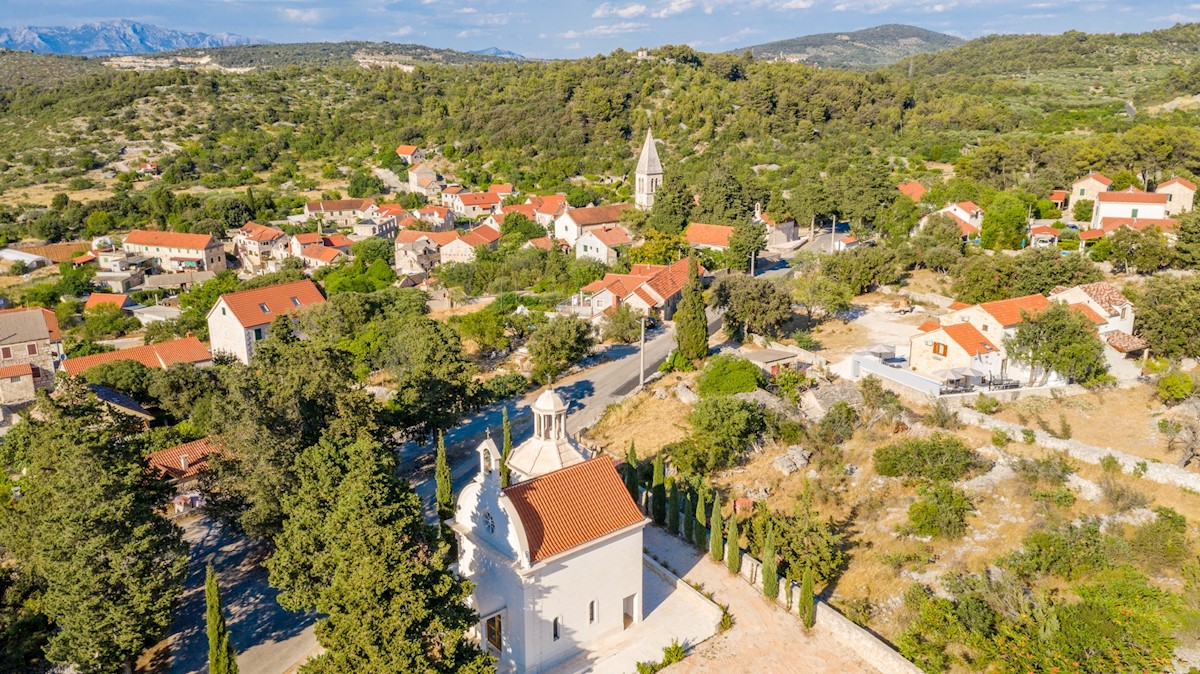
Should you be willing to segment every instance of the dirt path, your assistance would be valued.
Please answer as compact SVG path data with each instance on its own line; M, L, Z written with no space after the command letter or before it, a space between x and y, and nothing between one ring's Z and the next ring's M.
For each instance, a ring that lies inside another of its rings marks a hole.
M645 529L645 544L650 552L687 581L703 585L705 590L713 592L717 602L727 604L736 622L731 629L706 641L681 662L664 670L674 674L697 673L725 673L730 671L817 674L826 673L875 673L875 669L831 639L818 635L805 633L798 618L769 603L751 586L737 577L730 575L725 567L699 555L693 548L656 527Z

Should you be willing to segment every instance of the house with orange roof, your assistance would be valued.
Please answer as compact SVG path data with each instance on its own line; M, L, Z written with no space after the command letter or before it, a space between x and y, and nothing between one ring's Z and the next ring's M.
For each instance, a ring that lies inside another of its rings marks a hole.
M122 247L125 253L156 260L158 268L166 272L221 271L227 268L223 244L219 239L207 234L184 233L142 230L134 229L123 238Z
M440 263L445 264L453 262L463 263L475 261L476 255L476 250L483 247L494 250L500 238L499 230L483 224L474 229L461 234L457 232L430 233L441 237L440 242L438 237L430 237L434 242L439 244Z
M620 251L625 249L633 243L631 236L625 228L618 225L609 225L587 229L577 240L574 247L577 259L593 259L610 265L616 263L620 255Z
M848 235L834 242L834 250L839 252L842 251L851 250L860 246L861 242L858 238L852 235Z
M798 226L795 220L791 217L777 216L764 212L760 203L756 203L752 222L763 225L766 230L766 248L771 249L789 249L794 248L802 243Z
M722 251L727 249L734 230L732 226L698 223L691 223L684 229L684 238L692 248Z
M512 183L503 183L501 184L493 184L488 187L486 191L496 195L502 200L517 193Z
M1130 188L1128 190L1100 192L1095 203L1090 229L1115 229L1117 221L1129 220L1127 221L1149 220L1162 221L1168 218L1167 210L1168 194L1152 193Z
M1193 182L1180 177L1174 177L1157 185L1154 193L1167 195L1167 201L1166 212L1168 216L1177 216L1183 213L1189 212L1193 209L1197 187Z
M526 200L526 204L533 206L535 220L549 231L553 228L555 220L566 212L570 207L565 196L561 194L550 194L552 195L534 196L530 197Z
M673 315L687 278L687 260L683 259L669 265L632 264L628 274L607 273L603 278L582 287L579 293L557 307L559 312L573 314L594 322L599 320L604 314L622 304L626 304L646 314L669 320ZM702 275L706 272L700 269Z
M982 228L982 223L985 211L973 202L968 201L951 203L931 215L943 215L953 220L960 228L963 239L973 239L980 235ZM920 221L919 226L924 226L930 216L927 216Z
M475 218L487 215L499 210L503 198L499 194L492 192L450 192L449 187L443 194L445 206L449 207L457 216L468 218Z
M1065 212L1070 198L1070 194L1068 190L1058 189L1060 190L1053 190L1050 192L1048 197L1055 207Z
M405 230L398 233L395 244L394 255L394 267L400 276L413 276L426 273L440 263L440 246L427 236L428 233L414 230Z
M1135 308L1132 302L1112 283L1101 281L1069 287L1056 287L1049 296L1050 301L1064 302L1073 307L1078 306L1085 306L1095 315L1103 319L1098 321L1093 319L1101 335L1113 331L1119 331L1132 335L1135 321Z
M587 229L606 226L614 226L619 224L621 216L626 210L633 208L633 204L628 203L568 209L554 221L554 237L564 241L573 247L576 241Z
M444 206L429 204L413 211L413 215L423 221L429 224L430 228L435 231L444 231L454 228L455 221L455 217L454 213Z
M1070 194L1070 203L1075 204L1082 200L1096 201L1099 195L1110 190L1112 185L1112 180L1100 173L1092 173L1073 182Z
M234 256L238 258L241 268L252 273L275 271L279 262L288 257L289 237L280 229L251 221L236 231L232 238Z
M576 658L584 658L627 629L636 629L644 615L643 531L648 520L631 497L610 457L594 456L566 434L567 403L556 393L548 389L534 402L534 436L513 450L512 485L501 486L499 449L491 437L478 446L479 472L458 496L453 518L445 523L457 538L458 572L473 583L469 603L480 619L471 632L482 648L498 658L500 671L543 672Z
M215 442L208 437L178 445L145 455L147 466L151 473L166 480L180 493L186 492L196 488L202 473L208 468L208 459L219 451Z
M911 369L928 375L958 368L969 368L988 375L999 375L1004 356L1001 346L986 336L969 322L943 322L936 326L922 326L923 331L910 338L909 364Z
M90 294L84 304L83 311L86 312L101 306L108 305L114 306L124 311L133 308L135 304L127 295L95 292Z
M396 155L406 163L410 165L418 163L425 157L426 153L423 149L411 144L402 144L396 147Z
M324 296L312 280L305 279L288 283L221 295L207 316L212 348L214 352L230 354L242 362L248 364L253 355L256 343L269 335L269 327L276 317L291 314L325 302Z
M360 220L371 217L374 213L376 203L374 199L367 198L363 199L347 199L307 202L304 207L304 213L305 219L317 219L341 227L348 227Z
M1053 227L1042 225L1030 227L1029 236L1030 245L1034 247L1054 247L1058 245L1059 237L1059 231Z
M138 346L126 349L66 359L61 364L62 369L73 377L82 374L89 368L102 364L121 361L136 361L149 368L165 369L176 363L188 363L200 366L211 365L212 355L206 347L194 336L190 336L170 341Z
M300 258L306 270L313 270L335 264L346 257L344 253L336 248L320 244L311 244L304 247L301 253Z
M63 336L55 313L49 309L20 307L11 309L0 310L0 372L8 372L8 377L27 378L27 382L14 381L5 403L22 402L27 399L17 397L19 392L27 390L26 384L35 388L52 388L54 374L63 351Z
M928 190L923 184L918 181L913 180L899 184L897 188L901 193L908 197L914 202L920 202Z
M320 232L301 232L291 236L289 242L289 252L292 257L299 257L306 246L313 245L324 245L324 238Z

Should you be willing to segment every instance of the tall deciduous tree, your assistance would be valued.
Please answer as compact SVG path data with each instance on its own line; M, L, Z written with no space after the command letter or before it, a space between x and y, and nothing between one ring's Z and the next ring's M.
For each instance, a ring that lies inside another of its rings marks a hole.
M1200 277L1175 278L1163 276L1157 276L1150 279L1133 296L1137 310L1135 327L1156 354L1175 358L1200 356L1200 341L1195 338L1196 326L1200 324Z
M1200 269L1200 211L1193 210L1180 216L1177 231L1177 240L1175 246L1175 254L1180 265L1192 269Z
M995 250L1018 249L1026 235L1026 226L1028 215L1028 205L1016 194L1005 192L993 199L985 213L983 220L981 237L983 247Z
M170 624L173 604L182 587L188 551L178 528L155 511L170 497L166 484L149 475L139 453L127 439L139 430L128 417L109 413L81 382L61 381L56 401L43 396L37 403L37 413L18 425L5 441L23 446L8 452L24 458L25 475L20 481L23 497L0 509L0 543L13 560L44 587L38 606L56 627L43 652L51 662L74 665L80 673L110 674L131 663L144 648L159 639Z
M529 340L528 347L533 363L532 377L534 381L543 382L555 377L572 364L587 355L595 342L589 325L577 316L557 316L534 331Z
M236 653L231 644L228 630L226 625L217 577L213 566L209 564L206 570L205 597L206 601L206 623L209 651L208 649L209 674L237 674L238 670L236 659Z
M726 266L740 271L749 270L751 258L766 247L766 232L764 224L745 220L739 222L734 226L725 255Z
M267 563L271 584L280 590L279 603L289 610L310 610L322 615L315 631L325 652L304 665L302 672L325 674L352 672L418 672L429 674L465 672L475 674L494 671L494 660L480 651L465 635L479 618L465 603L472 587L448 568L446 544L423 519L420 499L406 481L396 478L396 457L390 449L366 438L355 441L324 439L304 451L297 463L299 487L287 500L285 525L275 540L276 550Z
M681 298L674 317L676 325L676 338L680 356L692 362L702 361L708 354L708 325L703 295L703 288L698 276L698 264L695 258L691 256L688 263L688 279L682 291Z
M741 276L728 276L720 281L714 290L713 301L716 306L726 310L724 319L727 333L772 335L776 333L779 327L791 317L791 301L787 293L771 280Z

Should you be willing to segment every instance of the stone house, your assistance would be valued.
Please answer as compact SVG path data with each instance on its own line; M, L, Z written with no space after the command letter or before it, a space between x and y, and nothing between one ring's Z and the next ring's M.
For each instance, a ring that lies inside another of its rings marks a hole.
M1155 193L1167 195L1166 215L1175 216L1188 212L1193 209L1197 187L1194 183L1180 177L1176 177L1156 185Z
M15 377L30 378L35 388L52 388L55 370L63 353L63 338L55 312L42 308L16 308L0 310L0 367L10 372L9 379ZM14 390L25 390L25 382L9 382ZM9 369L20 366L20 371ZM23 366L29 366L27 375Z
M1069 203L1074 204L1082 200L1096 201L1099 195L1110 190L1112 185L1112 180L1100 173L1092 173L1077 180L1072 184Z
M259 224L252 221L235 231L232 238L234 256L238 258L242 269L252 273L275 271L280 261L288 256L289 237L280 229Z
M304 207L304 213L305 219L319 219L339 227L349 227L359 220L370 217L373 213L375 205L375 199L342 199L326 201L307 202Z

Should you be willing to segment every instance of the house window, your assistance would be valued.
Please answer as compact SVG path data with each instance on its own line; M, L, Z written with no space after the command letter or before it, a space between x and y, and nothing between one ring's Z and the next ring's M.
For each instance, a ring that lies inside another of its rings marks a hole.
M267 314L265 313L270 313L270 311L268 307L265 303L260 303L258 306L262 312L262 313Z
M227 308L223 307L221 309L221 315L224 316L226 315L226 309Z
M988 326L986 323L981 326L981 330L984 332L987 332L988 330Z
M1123 307L1121 310L1120 315L1121 319L1125 319L1127 314L1127 307Z
M557 642L560 638L560 618L557 617L553 619L552 626L552 639Z
M933 351L934 355L941 356L946 356L948 351L946 344L942 343L933 343Z
M253 332L254 337L255 341L263 339L263 332L261 328L255 328Z
M502 619L500 613L487 619L485 623L486 640L488 645L492 648L498 651L502 650Z
M9 379L10 383L17 383L21 380L20 376L14 376L16 377L12 377Z
M1137 218L1138 216L1138 209L1134 208L1136 209L1132 209L1131 213L1131 217L1133 218Z
M589 624L595 624L597 617L597 604L596 600L592 600L589 604L588 613L588 620Z
M1079 193L1080 196L1083 196L1085 193L1085 188L1080 188Z
M0 351L0 355L5 359L11 358L11 347L3 347Z
M31 343L27 345L27 351L28 355L37 355L38 351L37 345L35 343Z

